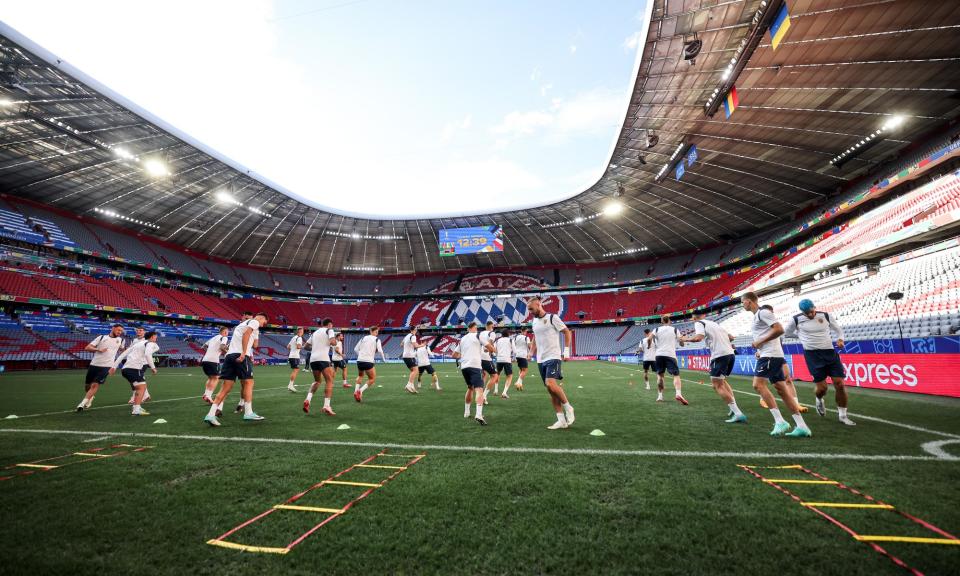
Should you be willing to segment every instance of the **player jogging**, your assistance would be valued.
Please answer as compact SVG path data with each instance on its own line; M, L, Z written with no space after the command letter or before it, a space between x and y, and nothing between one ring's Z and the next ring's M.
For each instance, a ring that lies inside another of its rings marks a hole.
M652 344L655 350L655 361L656 365L658 393L656 401L662 403L664 387L665 373L673 375L673 385L675 389L675 400L683 405L689 404L682 394L682 383L679 373L676 351L680 344L680 336L676 327L672 326L670 316L665 315L661 316L661 325L651 331L647 338L649 344Z
M135 326L135 336L127 348L129 348L138 343L144 341L146 330L141 326ZM150 400L151 396L148 389L145 389L142 400L142 402L146 402ZM134 391L129 399L128 404L133 405L137 391Z
M485 325L486 329L480 332L478 336L481 344L481 368L484 373L485 381L485 388L483 394L483 401L486 402L492 387L496 395L499 391L499 375L496 370L496 367L487 344L494 344L498 336L494 331L495 324L492 320L488 320Z
M77 406L76 411L80 412L91 407L99 386L103 384L108 376L118 352L123 349L123 327L119 324L113 324L109 334L99 336L85 346L84 351L94 352L94 355L88 367L85 378L85 396Z
M642 358L643 374L646 390L650 390L649 374L652 372L656 373L656 349L649 337L652 330L648 328L644 330L644 336L639 345L639 354Z
M523 391L523 381L526 376L528 369L529 349L531 341L528 335L528 328L524 325L513 339L514 353L518 369L518 376L515 387L518 391Z
M747 419L737 405L733 391L726 379L732 373L735 363L735 353L732 343L734 337L728 333L714 321L705 319L705 313L693 313L695 334L691 336L681 337L681 342L697 342L704 341L710 351L710 376L712 385L714 389L727 405L730 411L730 417L725 421L729 423L746 423Z
M439 376L431 363L430 359L431 353L428 346L424 345L416 349L416 354L418 371L417 384L417 388L421 388L421 378L424 373L429 374L432 378L431 386L438 391L442 391L439 382Z
M759 354L753 382L753 386L770 408L775 424L770 434L774 436L808 437L812 435L800 412L798 403L792 394L791 388L786 385L783 367L785 360L780 340L784 330L771 311L760 308L756 293L748 292L741 297L744 310L754 314L752 329L753 346ZM773 383L790 412L796 424L796 428L790 432L790 424L784 420L777 406L775 398L768 388L768 383Z
M416 354L417 350L422 346L419 342L417 336L418 327L414 325L409 327L408 334L402 339L402 360L408 370L408 381L404 388L409 393L414 394L418 393L414 383L418 375L418 370Z
M785 386L789 389L790 393L797 403L801 414L808 412L808 408L800 403L798 395L792 378L789 364L785 363L783 365L783 371ZM774 310L772 306L768 304L760 305L760 309L774 313ZM770 409L763 398L761 398L759 402L760 406L765 409ZM783 346L783 337L779 339L781 347ZM756 356L759 360L759 351L757 351Z
M158 351L160 347L156 344L157 333L153 331L144 332L144 337L133 344L116 359L109 372L112 375L121 364L124 364L120 374L129 382L134 394L134 400L132 410L132 415L139 416L146 416L150 413L142 409L141 405L147 386L145 375L145 369L147 365L155 375L157 371L152 354Z
M228 349L227 327L221 327L218 334L213 336L206 341L205 345L205 352L201 362L201 367L207 379L204 392L202 398L208 404L212 404L213 400L213 394L219 380L220 364L220 356Z
M221 425L216 415L232 388L236 380L241 380L241 400L243 407L245 421L261 421L265 419L254 412L252 402L254 383L253 373L252 352L255 343L259 338L259 327L267 325L267 316L263 313L257 313L253 318L243 321L234 328L227 351L222 364L220 375L222 386L203 421L216 428Z
M338 369L342 374L342 388L348 388L351 386L348 382L348 364L346 359L344 356L344 337L342 331L336 335L336 343L332 349L331 358L335 376Z
M799 302L800 314L795 315L785 328L785 337L798 336L804 351L804 359L816 385L815 396L817 412L824 417L826 412L824 398L829 387L827 381L829 377L835 387L835 395L840 422L849 426L856 426L854 422L847 417L848 396L844 386L845 370L831 337L831 330L837 335L837 345L842 349L844 345L843 331L840 325L826 312L818 311L811 300L804 299Z
M363 394L368 388L374 384L376 379L375 357L378 352L385 363L386 361L381 342L378 337L379 329L378 325L370 328L369 334L362 337L355 346L354 350L357 355L357 363L358 375L356 379L354 394L354 399L358 402L362 402ZM367 379L366 383L360 385L365 375Z
M497 374L506 373L506 378L503 391L500 397L503 399L509 399L508 391L513 379L513 373L512 364L514 352L514 346L510 330L504 330L503 334L495 341L496 359L496 364Z
M314 380L304 400L302 408L305 413L309 413L313 396L323 382L325 386L322 413L332 416L336 415L331 406L334 377L335 373L331 359L331 349L336 345L336 333L333 329L333 321L329 318L325 318L318 329L311 335L308 344L311 350L309 359L310 367L313 373Z
M287 344L288 352L288 361L291 371L287 389L291 392L296 393L297 391L295 383L295 379L300 371L301 353L304 343L303 339L304 327L297 327L294 337L293 335Z
M534 316L533 323L534 340L531 347L531 354L536 356L539 372L549 394L558 420L547 428L552 430L566 428L575 422L574 410L562 387L562 362L569 357L572 340L572 333L557 315L546 313L539 297L532 297L528 303L528 307ZM560 339L563 335L562 349Z
M460 369L467 387L464 400L465 404L464 413L464 418L469 418L471 402L475 404L475 421L484 427L487 423L483 415L484 395L484 387L482 372L482 349L486 348L488 354L495 351L493 344L489 343L485 345L480 342L476 322L470 322L467 328L468 332L462 337L454 349L453 354L459 361Z

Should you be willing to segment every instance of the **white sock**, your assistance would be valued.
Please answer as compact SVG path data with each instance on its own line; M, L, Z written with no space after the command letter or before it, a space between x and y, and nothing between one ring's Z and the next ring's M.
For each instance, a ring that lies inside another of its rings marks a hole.
M290 380L288 384L288 386L292 386L294 385L294 381L292 380Z
M328 409L331 408L331 398L325 397L323 407Z
M573 409L572 405L568 402L562 404L562 408L563 408L565 412Z
M218 406L217 404L212 404L209 409L208 413L208 417L215 417Z
M141 406L138 404L134 404L133 407L132 414L137 415L141 413Z
M792 415L797 427L802 428L807 428L807 427L801 414L797 413Z
M779 424L785 422L785 421L782 416L780 410L777 408L772 408L774 409L770 409L771 414L772 414L775 421L775 423Z
M348 382L345 378L342 382L342 383L344 386L348 385Z
M368 387L368 384L364 384L359 388L359 392L363 393Z
M252 402L244 402L244 414L246 415L250 415L254 413L253 411Z
M657 399L659 400L663 400L663 395L662 391L658 391L658 394Z
M847 417L847 408L845 407L838 407L837 410L838 410L839 418L842 419L846 419Z
M313 393L314 392L308 392L306 396L306 400L308 403L312 401Z
M464 412L465 416L469 416L471 407L471 403L469 402L465 402L465 408Z
M733 412L735 416L741 416L742 414L736 402L737 401L735 401L728 404L729 409Z
M483 403L477 403L476 406L476 412L475 417L478 418L482 418L483 407Z
M522 378L518 378L517 383L516 381L516 386L522 386L523 382Z
M214 409L211 413L211 414L215 414L215 411L218 410L222 411L223 406L223 402L220 402L220 403L213 406L212 408Z
M485 389L483 393L483 400L486 401L488 397L490 391L489 389Z
M557 421L562 423L566 423L565 414L561 411L556 413L557 419Z
M354 389L355 391L356 392L361 390L361 387L359 383L355 383Z

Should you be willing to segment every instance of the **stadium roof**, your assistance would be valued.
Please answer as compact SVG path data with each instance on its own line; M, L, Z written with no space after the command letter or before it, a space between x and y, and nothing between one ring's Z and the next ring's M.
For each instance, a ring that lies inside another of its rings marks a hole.
M275 268L328 273L349 270L382 274L627 260L647 255L667 256L753 234L790 218L796 211L825 200L920 137L955 119L960 109L960 3L845 0L796 0L789 2L790 28L775 51L765 29L781 5L781 0L651 0L649 25L632 97L607 170L597 183L573 198L547 206L480 216L415 220L369 220L312 208L285 190L167 125L0 23L0 190L85 215L109 219L103 211L156 225L143 231L199 252ZM440 258L436 242L439 228L502 224L507 241L504 253ZM693 143L699 156L679 181L671 168L658 177L673 155ZM734 80L740 103L729 119L718 105ZM695 61L684 60L685 43L703 42ZM829 163L849 150L839 169ZM141 230L143 226L118 218L117 223Z

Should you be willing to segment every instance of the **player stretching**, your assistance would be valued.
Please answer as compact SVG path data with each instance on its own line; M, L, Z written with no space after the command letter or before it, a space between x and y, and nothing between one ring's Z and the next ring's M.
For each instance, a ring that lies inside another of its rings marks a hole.
M785 337L798 336L803 347L805 361L816 385L815 397L817 411L821 416L825 416L826 411L823 399L829 387L827 381L829 376L835 388L835 395L840 422L849 426L855 426L854 422L847 417L848 396L844 386L845 370L831 339L831 329L837 336L837 346L842 349L844 345L843 330L828 313L819 311L810 299L802 299L799 304L800 314L795 315L785 329Z
M346 359L344 356L344 337L342 332L337 333L336 342L331 355L335 376L337 370L340 370L342 374L342 388L348 388L351 386L348 382L348 364Z
M362 337L355 347L354 350L357 355L357 363L358 375L356 379L354 394L354 399L358 402L362 402L363 394L367 389L375 383L376 378L375 359L376 353L380 354L382 360L386 363L386 360L381 343L378 337L379 327L375 326L370 328L369 334ZM366 375L367 381L361 386L362 379Z
M309 345L311 349L310 358L310 367L313 373L314 380L303 403L303 412L309 413L313 395L318 389L322 381L325 385L322 413L332 416L336 415L331 406L334 377L334 369L331 363L331 349L336 343L336 334L333 328L333 320L326 317L322 322L322 326L312 334L309 340Z
M219 379L220 363L220 355L227 351L228 339L227 340L228 327L221 327L218 334L208 339L205 345L205 353L200 364L207 379L202 399L208 404L212 404L213 400L213 393L216 388Z
M298 327L294 336L293 335L287 345L288 351L288 362L292 371L290 375L287 389L291 392L296 393L297 391L295 383L295 379L300 371L301 353L304 343L303 341L304 327Z
M488 353L495 351L493 344L482 344L477 333L477 322L470 322L467 328L468 332L460 340L454 349L453 356L459 360L460 369L467 387L464 400L465 404L464 413L464 418L469 418L471 402L475 404L475 419L482 427L487 424L483 416L484 394L484 386L481 367L482 363L482 350L486 349Z
M676 351L680 344L678 330L671 323L669 316L665 315L661 317L661 325L652 331L646 340L655 348L655 359L657 374L658 395L656 401L663 402L664 380L664 374L668 371L673 377L673 385L675 389L675 400L683 405L689 405L688 401L683 397L681 388L682 384L677 361Z
M791 388L786 385L783 367L785 360L780 340L784 330L771 311L760 308L756 293L748 292L741 297L744 310L754 313L752 328L753 341L752 345L758 352L759 356L752 385L769 407L775 422L771 435L775 436L808 437L812 435L800 412L798 402L793 396ZM790 424L784 420L777 406L775 398L768 388L768 382L773 383L790 412L796 424L796 428L789 432Z
M422 345L418 342L417 333L418 328L415 325L410 327L407 335L403 338L402 345L402 360L408 370L408 381L404 388L409 393L416 395L417 391L414 383L418 374L418 369L416 356L416 352Z
M644 330L644 336L639 345L639 353L642 357L643 367L643 374L646 390L650 390L649 376L650 372L656 372L656 349L649 338L651 330L648 328Z
M511 385L513 376L512 362L514 351L513 341L509 330L505 330L501 336L495 341L496 357L496 365L498 377L500 373L506 373L503 392L500 396L503 399L509 399L508 390Z
M243 321L234 328L228 349L223 361L220 374L222 386L203 421L216 428L221 425L216 415L232 388L236 380L241 380L241 400L243 407L245 421L261 421L265 419L254 412L252 402L254 383L253 373L252 352L255 343L259 338L259 327L267 325L267 316L263 313L257 313L253 318Z
M569 358L573 335L563 322L554 314L547 314L539 297L533 297L527 304L534 317L533 323L534 340L531 347L531 354L536 356L539 372L549 394L556 413L557 421L547 428L552 430L566 428L574 423L575 419L574 409L568 400L562 386L562 362ZM562 333L563 339L562 349L560 339Z
M483 400L486 404L491 388L493 388L495 394L499 394L499 377L490 350L487 345L493 346L498 336L494 331L494 321L488 320L485 325L485 330L480 332L478 337L482 346L481 351L481 368L485 377L485 388L483 394Z
M519 334L513 340L514 352L518 369L518 378L515 387L518 391L523 391L523 380L526 376L528 369L529 348L531 341L528 335L528 328L524 326L520 328Z
M99 336L89 343L83 350L95 353L88 367L85 378L85 396L77 406L76 411L80 412L91 407L95 396L99 388L105 381L112 367L118 352L123 349L123 327L119 324L113 324L109 334Z
M139 339L117 358L109 373L114 374L117 368L123 363L122 376L129 382L134 393L134 400L132 410L132 415L139 416L147 416L149 412L142 410L141 406L147 387L145 376L145 367L149 366L154 374L158 373L152 355L160 349L156 343L157 337L156 331L144 332L143 338Z
M710 351L710 378L714 389L727 405L731 413L726 423L746 423L747 419L737 405L733 391L726 379L731 374L735 364L735 353L732 343L734 338L715 322L705 318L705 313L693 313L695 335L680 338L682 342L696 342L705 341Z
M430 360L431 353L428 346L424 345L416 349L417 367L418 367L417 388L421 388L421 378L424 373L429 374L432 378L432 382L431 386L438 391L442 391L439 382L439 377Z

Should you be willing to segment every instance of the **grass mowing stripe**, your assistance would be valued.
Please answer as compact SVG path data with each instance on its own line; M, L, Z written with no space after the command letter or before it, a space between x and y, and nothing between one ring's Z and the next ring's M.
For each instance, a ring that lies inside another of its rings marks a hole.
M816 459L882 461L887 460L910 461L953 461L957 458L900 454L887 455L877 454L782 452L688 451L662 450L633 450L478 446L461 445L428 445L370 442L358 442L261 437L246 437L191 435L113 431L91 431L0 428L0 433L12 433L58 435L104 435L181 440L194 440L220 442L243 442L346 447L364 447L463 452L474 452L600 456L673 457L700 458L782 458L787 459L810 458Z

